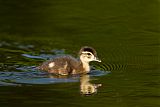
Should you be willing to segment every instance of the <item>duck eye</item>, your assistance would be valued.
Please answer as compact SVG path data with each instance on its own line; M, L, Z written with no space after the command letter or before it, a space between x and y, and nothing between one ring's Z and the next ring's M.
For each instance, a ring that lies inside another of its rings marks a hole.
M87 55L92 55L89 53L87 53Z

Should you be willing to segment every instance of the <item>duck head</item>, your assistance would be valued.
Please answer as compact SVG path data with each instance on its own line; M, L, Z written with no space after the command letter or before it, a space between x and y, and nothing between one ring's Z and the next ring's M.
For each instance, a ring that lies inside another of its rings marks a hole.
M85 46L81 48L79 52L80 58L81 61L84 62L88 63L92 61L95 61L100 62L102 61L98 59L97 54L97 53L94 48L87 46Z

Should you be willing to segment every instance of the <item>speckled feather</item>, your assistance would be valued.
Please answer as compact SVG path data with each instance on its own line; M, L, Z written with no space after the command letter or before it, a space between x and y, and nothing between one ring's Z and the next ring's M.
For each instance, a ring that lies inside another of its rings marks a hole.
M72 74L76 74L77 72L80 73L84 72L84 71L81 61L80 61L76 59L71 56L63 56L55 58L43 63L38 68L41 70L48 71L50 73L65 75ZM54 66L53 67L49 67L50 62L51 63L54 63Z
M62 75L77 74L88 73L90 70L89 62L92 61L96 61L100 62L100 60L97 60L97 54L94 48L86 46L85 46L81 48L79 52L79 58L81 59L77 59L73 57L68 55L66 56L61 56L50 60L43 63L38 68L38 69L49 72L50 73L58 74Z

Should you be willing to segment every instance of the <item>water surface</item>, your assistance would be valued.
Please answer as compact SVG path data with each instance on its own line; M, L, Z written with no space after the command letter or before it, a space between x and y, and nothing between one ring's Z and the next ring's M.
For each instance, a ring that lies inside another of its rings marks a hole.
M60 106L76 107L81 106L85 107L90 106L95 107L99 106L106 107L159 107L160 105L159 98L160 100L160 56L160 25L159 0L133 0L90 0L86 1L78 0L53 0L55 1L47 0L30 0L26 1L14 0L0 0L0 11L1 15L0 20L0 103L1 107L26 106L38 106L42 107L46 106L50 107L55 106L62 107ZM99 58L103 61L100 63L92 62L91 64L94 69L92 73L84 76L77 76L61 77L49 74L45 72L36 70L35 68L44 61L48 59L53 58L58 55L71 55L76 57L80 47L87 45L94 47L97 50ZM101 86L96 89L94 94L82 95L90 91L82 88L83 84L82 80L85 80L87 87L92 87L89 89L94 89L94 86Z

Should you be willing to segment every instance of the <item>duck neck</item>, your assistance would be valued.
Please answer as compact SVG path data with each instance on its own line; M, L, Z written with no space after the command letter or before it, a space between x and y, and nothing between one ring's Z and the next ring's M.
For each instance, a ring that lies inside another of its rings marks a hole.
M82 62L82 65L85 72L88 73L90 71L90 67L88 62Z

